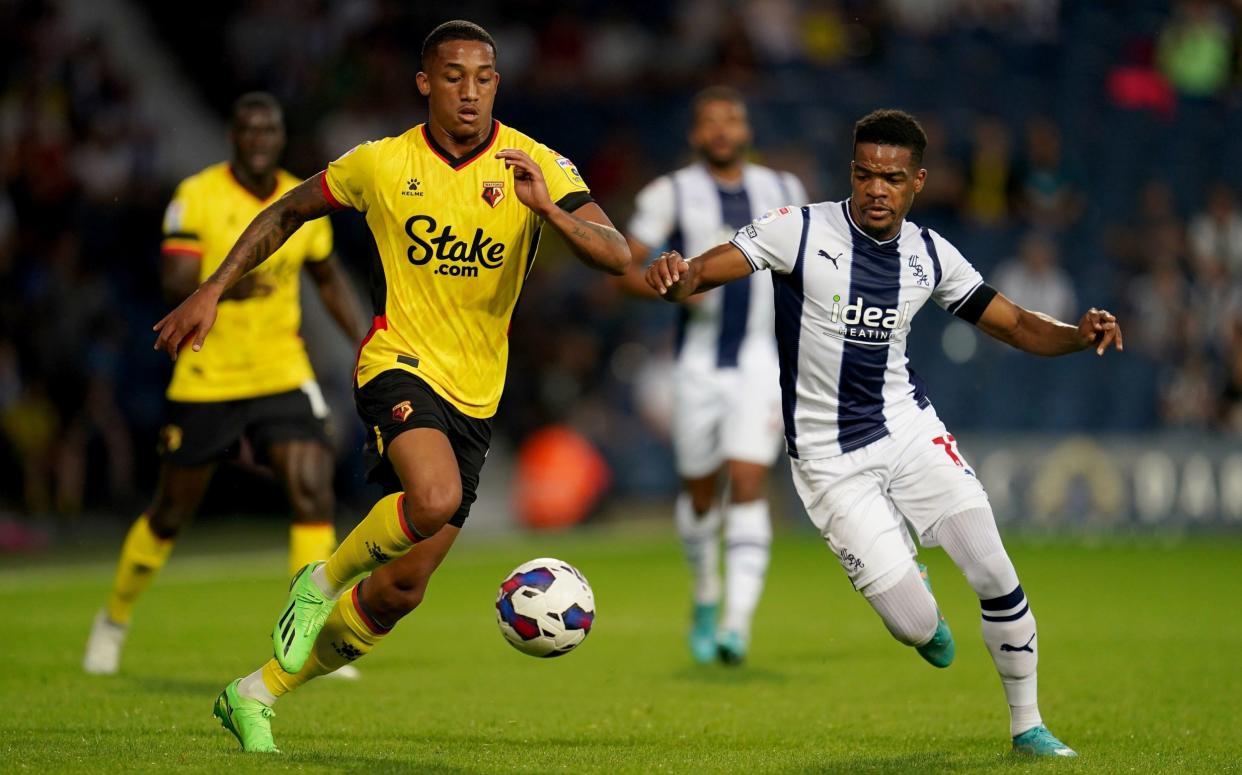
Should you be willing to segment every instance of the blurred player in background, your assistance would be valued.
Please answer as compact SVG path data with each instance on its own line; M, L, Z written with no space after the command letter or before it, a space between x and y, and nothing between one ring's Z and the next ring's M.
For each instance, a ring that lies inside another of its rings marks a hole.
M499 79L493 38L478 25L456 20L435 28L424 42L416 87L429 103L429 121L398 136L360 145L268 207L248 226L222 265L192 296L157 325L157 345L175 357L182 344L193 342L189 356L199 351L215 317L218 300L250 270L260 265L287 240L300 238L302 225L347 206L365 213L381 255L373 280L374 321L361 347L355 372L355 405L368 430L370 477L388 491L325 563L308 564L295 577L271 636L276 659L224 688L214 712L247 751L274 752L269 709L278 697L363 656L423 599L431 575L445 557L469 514L490 440L491 422L504 386L510 318L536 254L541 228L551 225L585 264L617 275L627 271L631 253L569 160L491 117ZM201 352L220 347L214 337Z
M943 546L980 599L983 637L1003 684L1010 710L1013 750L1043 756L1076 756L1043 725L1037 702L1037 644L1035 619L1001 539L985 492L929 400L924 385L907 363L906 344L913 317L929 299L999 340L1032 354L1056 356L1093 348L1100 356L1111 346L1122 349L1121 331L1111 313L1090 308L1075 327L1020 307L990 287L956 248L937 234L904 220L927 175L921 164L927 136L909 114L888 110L871 113L855 125L850 199L775 210L740 230L733 239L689 260L668 252L651 265L646 276L652 287L671 301L770 269L773 273L786 441L797 488L809 514L855 586L879 614L892 635L936 667L948 667L956 653L952 635L914 558L907 523L925 546Z
M313 373L300 334L299 275L305 266L329 312L352 342L360 340L364 330L358 302L334 255L330 223L319 221L296 235L262 268L245 276L221 298L214 347L177 360L167 394L167 422L160 435L161 470L153 502L127 532L109 600L95 618L84 660L87 673L115 674L135 601L166 562L178 533L192 519L220 460L236 455L244 439L270 462L288 494L293 513L288 564L294 569L327 556L335 546L333 463L327 432L328 409ZM281 107L272 95L249 92L233 105L230 134L232 157L181 181L165 214L160 282L167 300L175 305L185 299L219 266L245 226L268 205L301 181L277 166L286 141Z
M697 662L708 662L718 657L727 664L741 664L749 646L752 618L763 587L770 552L771 528L765 485L768 470L779 454L781 431L778 361L773 333L773 290L766 278L748 278L683 302L676 335L677 361L672 440L683 491L675 505L675 524L694 578L690 649ZM794 175L747 162L752 136L744 100L734 89L716 86L703 90L693 100L689 141L700 160L654 180L639 193L626 236L636 262L620 284L638 296L659 298L644 279L644 267L638 264L660 246L694 256L725 240L765 211L806 202L805 190ZM722 522L725 546L724 614L717 625L717 611L721 597L719 554ZM727 501L719 504L723 477Z

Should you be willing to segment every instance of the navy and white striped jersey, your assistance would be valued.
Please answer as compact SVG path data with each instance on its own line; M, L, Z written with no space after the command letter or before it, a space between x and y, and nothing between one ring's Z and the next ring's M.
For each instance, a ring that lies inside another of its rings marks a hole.
M941 236L906 220L895 238L882 242L871 238L853 223L847 201L778 208L741 229L732 240L756 270L772 269L786 441L790 456L801 459L828 458L863 447L910 421L929 403L922 381L908 365L906 346L912 319L929 298L955 315L975 323L995 294L961 253Z
M725 241L764 212L782 206L805 204L807 193L794 175L753 164L744 165L742 184L733 190L718 182L700 162L655 179L638 194L635 213L629 224L628 234L653 249L676 250L689 259ZM677 339L679 367L699 371L734 367L774 369L776 360L773 326L772 288L769 283L747 278L703 294L698 304L681 305Z

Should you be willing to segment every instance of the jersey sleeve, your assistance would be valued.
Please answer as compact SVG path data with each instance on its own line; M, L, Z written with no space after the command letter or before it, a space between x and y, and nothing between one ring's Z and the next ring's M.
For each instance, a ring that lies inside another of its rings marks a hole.
M934 231L926 229L924 235L929 251L939 268L939 278L932 293L933 300L944 309L970 323L977 323L986 308L998 292L985 282L981 275L954 246Z
M532 156L541 169L552 201L567 212L571 212L595 200L590 195L590 190L572 161L543 145L537 145Z
M330 220L326 217L322 217L304 224L302 228L312 230L309 240L305 260L309 262L317 262L325 260L330 257L333 251L333 233Z
M665 245L674 229L677 212L674 185L669 176L663 176L651 182L638 193L635 202L635 211L629 222L627 232L632 237L653 250Z
M356 146L328 165L321 179L321 183L326 199L337 209L352 208L361 212L366 212L370 206L374 185L373 181L379 142L366 142Z
M201 257L203 252L202 245L203 236L201 231L203 224L200 198L195 195L196 187L191 179L187 179L178 186L165 212L163 222L163 238L161 249L164 254L181 254Z
M754 270L768 269L786 275L792 271L799 257L807 215L805 208L793 207L783 207L766 212L751 224L740 229L730 242L742 252Z

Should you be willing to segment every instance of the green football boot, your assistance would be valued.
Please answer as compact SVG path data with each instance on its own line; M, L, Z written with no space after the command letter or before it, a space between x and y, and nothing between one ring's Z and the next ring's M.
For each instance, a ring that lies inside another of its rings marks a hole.
M738 631L727 631L720 633L716 640L717 653L720 660L724 665L735 666L741 665L745 661L748 645L745 638Z
M700 664L709 664L716 658L717 651L715 635L717 612L717 604L696 604L693 609L691 628L689 635L689 644L692 655L695 661Z
M241 678L230 683L221 693L214 704L213 715L218 718L222 726L233 734L239 742L243 751L254 753L280 753L273 739L271 729L271 720L275 715L272 709L260 701L240 696L237 690Z
M1013 738L1013 753L1020 754L1047 757L1075 757L1079 755L1053 735L1046 727L1041 724Z
M925 644L916 647L916 651L928 662L938 668L947 668L953 662L955 655L955 645L951 631L946 621L942 617L938 623L937 629L932 639Z
M272 630L272 640L275 657L284 671L293 674L300 672L311 653L315 640L335 605L335 600L326 597L311 578L312 571L323 562L313 562L303 567L293 578L290 584L287 604Z

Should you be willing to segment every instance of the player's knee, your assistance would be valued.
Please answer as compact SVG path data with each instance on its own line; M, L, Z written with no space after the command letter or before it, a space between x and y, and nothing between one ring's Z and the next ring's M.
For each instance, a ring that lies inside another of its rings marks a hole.
M759 500L765 496L766 470L752 465L740 465L730 468L729 488L730 492L730 501L735 504L744 504Z
M165 540L175 538L193 516L193 509L166 498L158 500L147 511L148 525L154 535L159 538Z
M455 483L424 486L414 490L406 490L403 500L405 518L412 528L421 536L428 537L447 524L460 507L462 496L460 484Z
M336 508L330 479L308 475L293 476L289 484L290 501L295 521L301 522L314 521L321 521L332 516Z
M1012 562L1006 552L1000 551L962 566L962 570L969 584L979 598L985 600L992 599L1007 594L1018 585L1018 577Z

